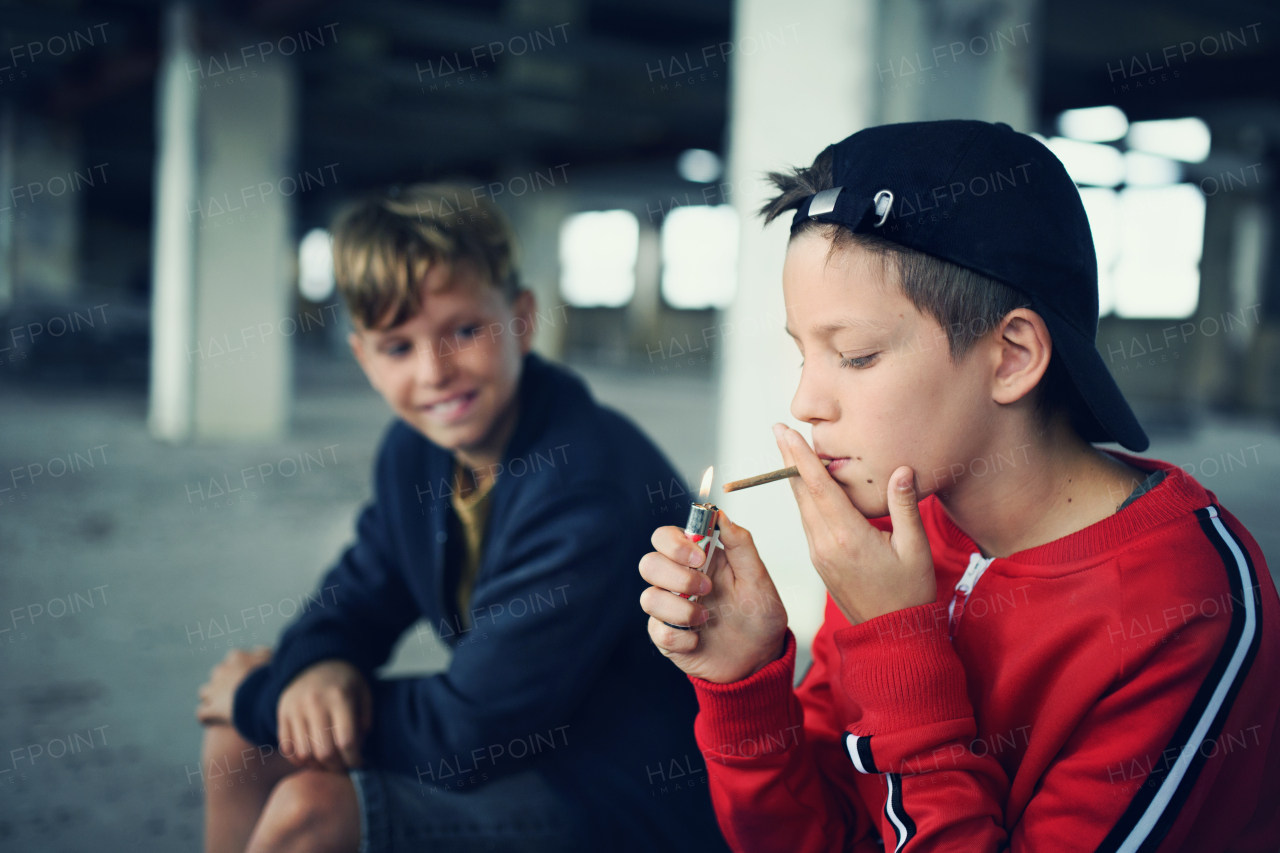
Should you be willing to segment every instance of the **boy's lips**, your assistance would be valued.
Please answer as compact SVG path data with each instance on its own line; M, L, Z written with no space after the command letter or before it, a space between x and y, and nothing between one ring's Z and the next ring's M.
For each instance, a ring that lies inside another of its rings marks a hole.
M478 397L478 391L472 390L451 395L429 404L420 405L419 409L426 417L439 422L448 424L456 422L467 416L474 407L475 402Z
M820 458L830 474L834 474L848 462L851 457L835 457L824 454L817 454Z

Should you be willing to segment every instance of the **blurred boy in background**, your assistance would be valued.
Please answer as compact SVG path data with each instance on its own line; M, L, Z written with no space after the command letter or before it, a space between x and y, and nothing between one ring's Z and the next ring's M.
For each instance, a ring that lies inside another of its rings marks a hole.
M594 402L582 380L530 352L538 317L533 294L519 285L511 231L499 209L483 199L456 213L456 187L417 186L366 201L346 213L334 227L335 272L355 327L349 343L366 376L398 416L382 441L374 472L374 497L358 519L355 542L320 584L335 601L297 617L273 651L231 652L202 689L198 717L206 726L204 762L245 769L237 785L209 786L206 802L208 851L318 851L655 849L675 845L723 850L705 785L658 797L649 768L697 753L691 729L697 704L688 681L649 647L635 601L643 586L633 571L653 527L649 490L678 476L655 446L628 420ZM421 618L453 649L448 671L422 678L377 678L401 634ZM661 512L667 524L681 522L677 508Z

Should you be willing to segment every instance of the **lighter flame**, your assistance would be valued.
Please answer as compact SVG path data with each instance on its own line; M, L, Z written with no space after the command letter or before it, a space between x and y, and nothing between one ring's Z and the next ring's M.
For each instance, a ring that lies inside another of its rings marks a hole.
M701 502L705 502L709 496L713 479L714 471L714 467L712 466L706 470L702 479L699 493Z

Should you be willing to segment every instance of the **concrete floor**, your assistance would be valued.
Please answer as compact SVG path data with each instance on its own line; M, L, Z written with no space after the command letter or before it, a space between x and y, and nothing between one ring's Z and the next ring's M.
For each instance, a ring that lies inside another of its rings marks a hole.
M0 489L0 563L0 665L6 689L0 692L0 848L15 851L198 851L202 818L198 753L200 732L193 716L196 688L230 645L271 644L295 604L350 538L355 513L367 495L371 457L389 413L348 366L302 365L293 436L283 442L180 448L156 443L146 435L142 395L74 387L0 388ZM1275 566L1280 565L1280 515L1275 484L1280 476L1280 432L1267 425L1213 422L1191 435L1158 437L1150 455L1195 466L1195 475L1250 527ZM590 379L601 399L631 414L664 446L688 479L697 475L713 456L713 423L691 424L687 415L715 389L709 378L590 373ZM397 653L394 671L431 671L447 660L427 634L409 633ZM209 497L210 478L235 484L242 469L260 466L272 476L229 497ZM248 607L263 617L231 636L211 637L211 621L243 626L240 613ZM13 488L11 470L40 465L46 473Z
M0 490L0 551L0 749L0 849L16 851L198 851L202 822L195 690L228 647L272 643L299 601L350 539L357 510L368 497L371 459L390 413L350 364L301 364L293 434L283 442L179 448L152 441L145 430L145 400L141 394L79 387L0 387ZM602 399L634 413L667 448L687 477L700 472L712 455L713 428L694 430L703 443L676 443L675 414L712 390L707 378L627 379L600 374L594 383ZM391 668L394 672L433 671L448 663L445 650L425 631L407 633ZM235 487L246 467L269 475L228 497L211 496L210 479ZM11 470L28 468L35 481L11 484ZM215 638L211 621L241 631ZM246 626L244 608L262 615Z

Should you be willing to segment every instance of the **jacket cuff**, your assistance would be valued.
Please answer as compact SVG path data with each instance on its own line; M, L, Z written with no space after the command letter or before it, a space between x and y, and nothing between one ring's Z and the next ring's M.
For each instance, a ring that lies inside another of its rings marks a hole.
M278 691L282 692L297 675L310 666L323 660L336 659L344 660L364 671L357 658L351 654L351 644L341 635L325 631L308 636L302 635L290 638L288 643L282 643L270 665L273 675L272 681Z
M285 638L277 649L270 663L251 672L238 687L233 702L233 724L240 734L253 743L274 743L279 735L276 730L277 710L280 696L292 680L305 669L321 660L336 659L349 660L348 645L341 637L329 634L307 637Z
M933 603L890 613L834 632L834 641L840 655L840 679L847 696L861 708L862 716L847 727L854 734L884 734L973 716L972 707L968 697L966 675L948 636L948 616L946 604Z
M726 684L713 683L690 675L700 707L695 724L695 735L705 756L736 756L751 757L784 750L798 742L803 726L803 711L792 689L797 648L794 634L788 629L785 636L783 655L746 679Z
M270 674L270 665L264 665L248 673L237 688L233 701L232 723L235 729L248 741L255 744L274 744L277 738L273 721L268 730L264 730L258 723L263 722L257 712Z

